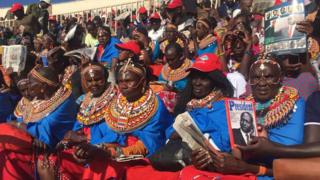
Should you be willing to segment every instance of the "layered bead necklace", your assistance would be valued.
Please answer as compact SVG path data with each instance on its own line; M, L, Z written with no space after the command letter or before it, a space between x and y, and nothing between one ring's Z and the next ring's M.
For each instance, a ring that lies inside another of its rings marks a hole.
M286 124L290 119L291 115L296 109L295 103L299 98L298 91L294 88L286 86L282 86L284 87L281 87L278 93L275 97L274 99L268 101L268 102L261 104L263 103L256 102L256 112L258 119L258 123L262 125L267 129L268 129L280 126ZM253 96L252 95L247 98L249 100L254 100Z
M34 122L38 121L47 116L53 111L61 104L70 96L72 92L71 89L66 88L64 87L60 87L56 92L49 100L34 100L29 103L26 108L23 114L23 120L25 123Z
M23 97L22 98L17 105L14 111L14 115L18 118L23 117L23 114L26 108L30 102L27 98Z
M222 97L223 99L223 93L219 90L213 90L210 94L205 97L201 99L192 99L192 100L188 102L186 107L188 111L190 111L197 108L201 108L205 107L212 108L212 107L211 103L220 100Z
M134 102L128 102L126 98L120 93L117 98L114 98L111 103L106 112L105 117L106 122L110 128L117 132L124 133L128 133L133 131L144 126L154 115L157 111L158 107L158 101L156 95L149 88L142 97L138 100Z
M106 109L111 101L111 99L115 96L117 92L116 88L112 85L110 85L105 91L103 94L98 97L94 98L90 92L85 95L84 100L80 107L79 113L77 115L77 120L84 125L88 126L99 122L104 119L104 113Z
M178 81L188 76L190 72L185 71L190 68L192 65L192 61L188 59L185 59L184 62L179 68L175 69L169 68L171 67L167 64L163 67L162 72L161 71L163 79L167 80L168 81L174 81L172 82Z

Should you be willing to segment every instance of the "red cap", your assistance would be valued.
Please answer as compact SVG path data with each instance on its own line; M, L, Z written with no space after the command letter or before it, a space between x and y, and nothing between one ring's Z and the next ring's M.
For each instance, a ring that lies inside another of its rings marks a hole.
M136 55L140 55L140 51L141 51L140 47L137 43L136 41L131 40L127 41L129 42L116 44L116 47L119 49L128 50L132 52Z
M276 6L282 4L282 1L280 0L275 0L274 5Z
M169 2L169 4L167 6L168 9L174 9L180 7L184 6L183 5L182 0L171 0L171 2Z
M159 14L156 12L154 13L150 16L150 19L161 19Z
M218 56L214 54L204 54L196 58L196 59L191 68L190 67L187 71L193 70L197 70L203 72L210 72L215 70L219 70L222 71L222 66Z
M53 16L49 16L49 19L47 20L52 21L56 21L56 16L55 15Z
M138 11L139 14L142 14L147 13L147 9L144 7L140 7Z
M18 10L19 10L23 9L23 5L19 3L14 3L9 11L12 13Z

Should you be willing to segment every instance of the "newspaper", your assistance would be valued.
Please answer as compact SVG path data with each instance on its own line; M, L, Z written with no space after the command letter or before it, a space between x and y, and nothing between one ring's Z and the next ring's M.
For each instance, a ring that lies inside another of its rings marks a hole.
M186 142L191 149L194 150L201 148L212 151L213 152L220 151L220 150L213 141L208 134L203 134L198 127L188 112L186 112L177 116L173 125L173 126L176 131L181 137L184 142Z
M267 10L265 13L264 23L265 27L265 47L266 53L270 53L278 55L290 53L302 53L306 52L307 48L307 37L305 33L301 33L296 29L297 23L305 19L305 10L303 1L293 0L291 4L287 3L284 3L278 6L275 6Z
M226 109L230 139L230 143L232 148L237 144L238 145L246 145L250 142L253 137L258 135L257 130L257 123L256 119L254 102L253 101L249 101L237 99L226 99L225 101L226 105Z
M13 70L13 72L22 72L20 71L24 70L27 56L27 50L26 46L20 45L12 45L10 46L2 46L3 50L2 63L3 67L7 69L7 68L11 67Z
M121 156L114 159L115 161L120 162L126 162L130 161L143 159L145 157L142 155L131 155L127 156Z

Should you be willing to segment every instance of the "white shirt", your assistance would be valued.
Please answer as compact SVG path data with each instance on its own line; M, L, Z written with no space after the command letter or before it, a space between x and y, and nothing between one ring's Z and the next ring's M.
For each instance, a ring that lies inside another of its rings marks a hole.
M163 35L164 31L164 27L162 26L156 31L153 30L153 29L148 32L148 36L150 37L152 41L158 41Z
M240 96L246 92L246 85L247 83L243 75L240 73L236 71L235 72L229 73L227 74L227 78L231 83L234 88L234 96L235 98L239 98Z

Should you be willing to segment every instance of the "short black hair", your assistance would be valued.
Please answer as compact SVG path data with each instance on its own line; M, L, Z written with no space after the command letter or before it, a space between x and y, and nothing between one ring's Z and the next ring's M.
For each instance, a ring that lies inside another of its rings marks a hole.
M111 31L110 27L106 26L100 26L99 29L101 29L107 32L111 35Z

